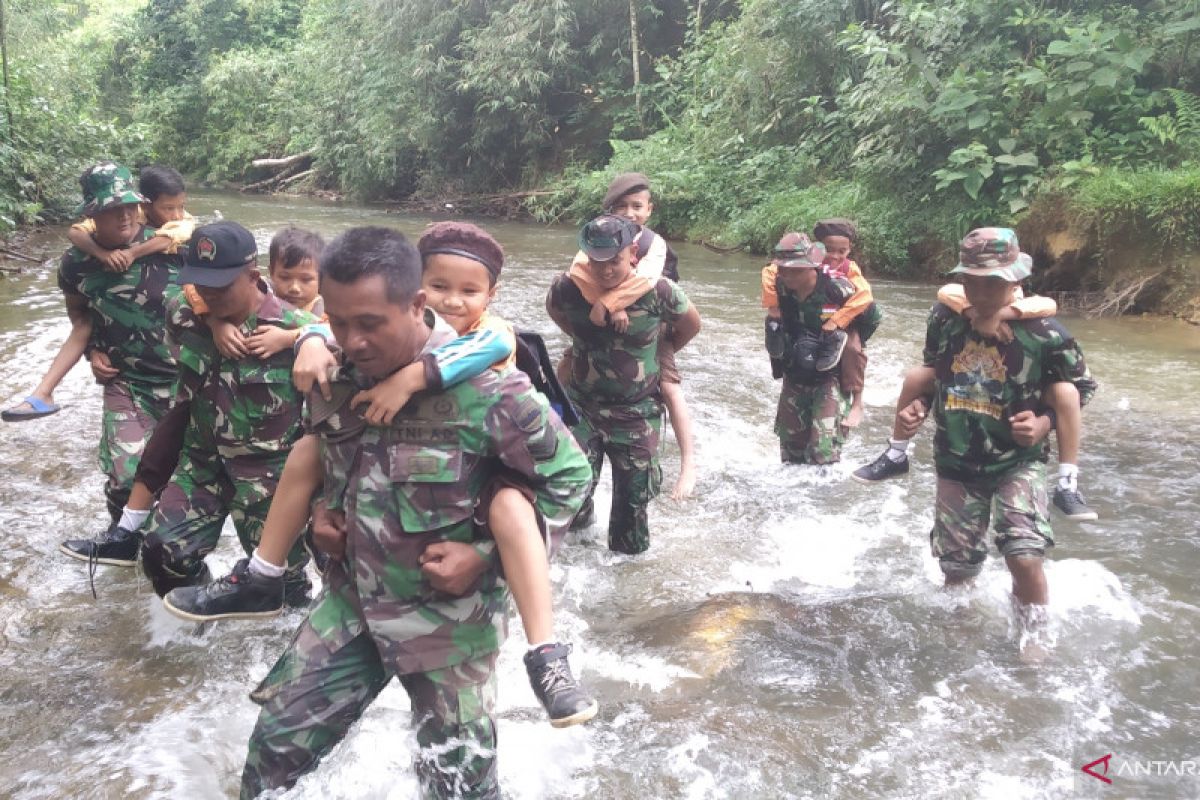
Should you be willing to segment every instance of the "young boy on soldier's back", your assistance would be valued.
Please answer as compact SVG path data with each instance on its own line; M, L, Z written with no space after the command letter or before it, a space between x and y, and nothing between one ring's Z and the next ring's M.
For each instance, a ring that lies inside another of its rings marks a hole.
M635 274L644 280L618 290L599 293L593 306L591 320L598 327L609 323L619 334L627 330L630 321L625 309L643 295L661 277L678 282L677 257L666 241L646 225L655 208L648 178L640 173L624 173L616 177L610 185L603 202L604 212L631 220L638 228L634 260ZM674 499L682 499L692 495L695 483L695 454L690 411L684 394L672 344L673 333L669 326L659 339L658 360L661 380L660 389L680 450L680 473L671 494ZM576 280L585 282L589 280L587 255L581 250L577 254L569 272ZM572 354L568 349L560 374L565 379Z
M417 359L349 400L352 406L367 406L361 413L367 424L386 427L417 393L459 385L488 369L507 370L513 363L516 344L512 326L487 310L495 295L504 252L496 240L476 225L449 222L432 225L417 243L423 263L422 288L427 302L460 336ZM493 535L530 644L525 660L534 690L556 728L584 722L593 717L599 707L570 674L567 657L571 647L554 641L553 614L546 549L525 487L513 482L498 482L486 491L476 510L476 521ZM231 575L203 588L174 590L164 603L172 613L193 621L274 616L282 609L280 581L287 553L307 523L310 501L324 478L314 435L299 440L289 457L259 543L249 559L239 562ZM321 336L306 340L297 359L296 383L304 389L319 375L323 379L332 358L322 341L328 329L320 329ZM436 579L448 554L441 543L426 549L425 574ZM321 418L323 404L314 396L309 420Z
M136 566L141 540L141 529L151 515L155 500L170 479L178 463L190 414L190 402L177 398L172 407L157 423L139 462L132 489L119 519L93 539L68 539L59 548L67 556L113 566ZM320 316L323 312L318 290L317 261L325 244L319 234L290 226L273 236L269 250L269 282L274 294L297 308ZM241 359L250 354L264 360L295 343L298 331L260 323L251 335L244 334L238 326L210 314L208 306L193 285L184 285L184 293L191 310L211 332L214 344L224 358Z
M1067 518L1078 521L1095 520L1098 515L1088 507L1078 489L1079 470L1078 466L1082 429L1082 399L1074 384L1068 381L1055 381L1045 387L1044 401L1055 417L1054 429L1059 458L1058 479L1052 498L1053 505ZM908 443L921 427L929 408L924 399L932 393L935 377L931 368L919 365L906 372L896 408L891 437L885 450L874 461L855 470L851 477L862 483L873 483L906 474L909 468ZM1052 299L1038 296L1025 297L1019 286L1014 289L1012 303L990 318L981 318L966 296L962 285L954 283L943 286L938 293L938 302L963 317L982 335L1007 343L1012 341L1013 335L1009 322L1054 317L1058 306ZM1026 253L1019 253L1022 269L1026 274L1032 270L1032 259Z
M924 399L937 424L934 447L937 476L936 501L931 545L949 587L969 583L979 574L987 557L987 532L994 529L995 543L1012 575L1014 604L1022 631L1022 650L1027 656L1045 643L1039 640L1048 622L1048 587L1043 568L1044 552L1053 545L1045 483L1045 440L1054 422L1046 400L1046 387L1056 382L1071 382L1085 404L1096 388L1075 339L1054 319L1014 320L1010 342L983 333L1014 300L1017 285L1029 274L1012 229L984 228L973 231L961 242L959 263L952 272L962 276L965 294L979 319L975 324L941 304L933 306L927 327L923 364L934 371L933 393Z
M168 167L152 165L143 168L139 174L138 191L143 200L137 207L137 223L146 227L153 234L125 246L107 247L96 239L96 223L90 216L71 226L67 238L78 251L97 260L109 271L124 272L139 258L160 253L176 255L180 246L187 243L194 226L194 219L185 210L186 192L182 178L177 171ZM10 422L32 419L56 413L60 408L53 401L53 393L69 371L85 353L91 332L91 319L87 318L74 326L40 382L21 403L0 413L0 418ZM98 380L114 377L110 366L97 357L92 359L92 368ZM91 168L79 179L86 193Z

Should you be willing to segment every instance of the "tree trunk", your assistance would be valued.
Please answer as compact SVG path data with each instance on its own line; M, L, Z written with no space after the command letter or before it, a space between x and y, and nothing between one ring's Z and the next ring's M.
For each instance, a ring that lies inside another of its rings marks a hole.
M251 162L251 165L256 168L283 168L292 166L304 160L314 157L314 151L310 150L295 155L279 158L266 158L256 159Z
M702 28L703 0L697 0L696 6L695 29L695 37L698 39L701 34Z
M6 137L10 144L14 141L13 126L13 120L9 95L9 76L7 54L7 33L4 0L0 0L0 64L2 64L2 75L4 98L4 109L7 122Z
M639 51L640 50L636 8L636 0L629 0L630 25L631 37L631 57L633 72L633 81L635 96L635 107L640 127L642 122Z

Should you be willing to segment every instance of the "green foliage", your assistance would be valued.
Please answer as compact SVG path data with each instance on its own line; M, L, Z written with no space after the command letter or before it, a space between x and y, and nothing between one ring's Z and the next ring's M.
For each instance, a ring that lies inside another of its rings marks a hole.
M97 157L166 162L203 181L253 180L252 159L313 150L319 184L367 198L458 194L556 186L561 190L530 204L540 217L581 219L595 212L611 176L633 168L651 175L657 193L656 225L669 234L766 249L782 231L834 214L856 217L864 230L859 256L874 268L912 274L912 259L948 247L971 226L1017 222L1046 197L1079 191L1117 215L1136 215L1161 235L1185 240L1187 194L1162 182L1162 206L1137 193L1165 169L1191 175L1200 147L1200 0L843 0L705 0L700 21L695 0L636 0L642 86L633 88L628 0L14 0L9 0L12 130L0 143L0 227L69 207L78 170ZM1132 206L1115 187L1140 198Z
M1185 169L1132 171L1106 169L1075 183L1068 194L1050 196L1049 200L1063 203L1076 228L1094 233L1100 241L1109 242L1122 238L1127 242L1135 242L1145 253L1148 261L1169 252L1200 251L1200 165Z

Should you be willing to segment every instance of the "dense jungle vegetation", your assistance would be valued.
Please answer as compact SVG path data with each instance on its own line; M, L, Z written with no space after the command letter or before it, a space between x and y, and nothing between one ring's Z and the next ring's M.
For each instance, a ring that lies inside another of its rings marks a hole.
M543 0L3 0L6 61L0 122L0 227L53 218L74 206L78 171L98 157L173 164L197 183L251 183L267 175L251 166L253 158L307 154L288 189L331 190L361 199L450 198L527 191L525 207L541 218L573 222L594 211L611 175L632 168L651 174L658 193L657 227L669 235L762 251L784 230L833 214L855 217L863 228L860 257L875 271L914 276L944 265L948 249L968 229L982 223L1016 224L1037 251L1046 286L1096 288L1129 268L1166 271L1175 289L1195 285L1200 244L1200 0Z

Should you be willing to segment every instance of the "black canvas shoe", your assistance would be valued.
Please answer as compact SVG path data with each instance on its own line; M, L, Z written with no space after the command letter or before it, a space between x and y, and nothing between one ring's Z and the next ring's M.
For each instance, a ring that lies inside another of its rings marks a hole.
M815 369L819 372L827 372L837 366L840 361L848 336L845 331L838 329L833 331L827 331L822 333L816 358Z
M907 455L898 461L893 461L885 450L876 460L852 472L852 478L862 483L870 484L906 474L909 470L909 462Z
M558 728L584 723L596 715L599 706L572 675L567 658L571 650L570 646L556 643L543 646L535 651L527 652L523 657L533 691L549 716L551 725Z
M1066 489L1060 486L1055 489L1053 496L1053 505L1068 519L1079 521L1089 521L1098 519L1098 514L1087 506L1078 490Z
M60 551L66 555L91 564L102 564L114 566L133 567L137 565L141 537L139 533L121 527L115 521L108 529L92 539L77 539L64 541L60 546Z
M205 585L172 589L163 599L164 608L176 616L193 622L205 622L224 619L254 619L278 616L283 610L283 579L255 574L248 570L249 559L242 559L234 567L230 574Z

